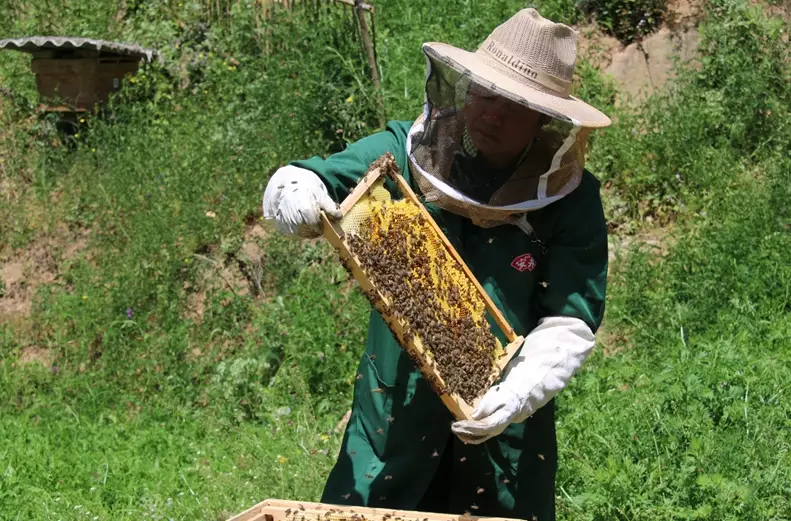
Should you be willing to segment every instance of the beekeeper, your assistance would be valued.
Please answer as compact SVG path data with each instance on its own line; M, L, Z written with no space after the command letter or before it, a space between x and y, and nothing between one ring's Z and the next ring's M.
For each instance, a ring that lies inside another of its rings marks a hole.
M470 421L456 421L396 341L376 309L371 312L366 350L360 361L350 418L338 460L329 477L321 501L329 503L548 521L554 519L557 454L554 400L594 347L594 335L603 317L608 259L607 231L597 179L583 167L586 137L591 130L610 125L610 120L598 110L570 95L577 52L577 35L570 27L544 19L535 9L524 9L495 29L474 53L440 43L426 43L427 73L424 111L416 121L397 121L326 159L315 157L280 168L270 179L263 197L263 213L285 234L308 238L320 235L320 212L339 219L339 205L377 157L392 152L404 176L507 320L526 340L500 380L484 396Z

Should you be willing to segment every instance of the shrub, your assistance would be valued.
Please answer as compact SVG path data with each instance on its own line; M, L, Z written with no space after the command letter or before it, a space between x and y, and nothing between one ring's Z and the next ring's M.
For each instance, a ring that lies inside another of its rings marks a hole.
M655 31L662 24L667 12L667 0L578 0L577 6L586 16L594 18L601 28L625 44L630 44Z

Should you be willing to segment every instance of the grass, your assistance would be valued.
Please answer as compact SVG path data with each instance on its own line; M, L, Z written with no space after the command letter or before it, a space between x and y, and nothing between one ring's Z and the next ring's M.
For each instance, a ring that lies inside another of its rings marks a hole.
M573 519L787 519L791 512L789 497L791 458L788 435L789 345L791 272L781 258L791 242L791 236L778 225L778 215L787 225L790 215L775 191L788 189L762 181L751 180L720 202L711 219L678 238L678 243L660 263L648 252L635 251L614 276L609 315L610 326L624 332L629 345L614 357L599 356L564 397L562 436L571 448L562 481L571 492L564 503ZM788 183L788 161L777 161L775 183ZM750 196L751 205L742 205L743 197Z
M341 440L334 428L348 406L370 310L325 243L294 242L272 232L260 221L260 199L268 174L291 158L328 153L377 128L375 106L357 43L347 38L348 21L335 10L319 26L281 12L271 38L279 53L265 56L245 3L229 25L206 24L197 3L134 3L120 19L112 1L87 10L74 4L3 5L14 15L0 20L2 33L17 36L46 31L136 41L163 49L166 63L145 68L128 86L110 121L86 120L70 144L31 112L34 90L24 57L0 52L0 83L14 95L0 95L0 253L4 266L23 265L38 275L30 314L0 316L0 519L224 519L267 497L316 500ZM789 71L781 24L745 1L715 0L701 29L703 56L700 67L683 70L674 89L639 106L612 107L614 87L587 64L581 64L576 92L617 115L616 125L594 138L589 165L606 182L608 217L619 233L652 223L674 222L674 244L662 258L639 245L613 266L602 347L559 399L560 467L558 497L559 519L791 519L788 392L791 320L791 272L784 257L789 249ZM377 5L377 42L388 116L411 119L422 109L423 62L419 44L428 37L472 48L499 22L523 4L509 1L433 3L390 0ZM540 7L560 19L580 17L571 3L546 1ZM0 287L0 305L28 290L15 283ZM42 364L22 362L43 352Z

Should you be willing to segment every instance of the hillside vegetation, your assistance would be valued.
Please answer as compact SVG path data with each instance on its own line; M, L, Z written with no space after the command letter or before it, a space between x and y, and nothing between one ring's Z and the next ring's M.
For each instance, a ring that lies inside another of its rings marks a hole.
M224 519L268 497L316 501L341 441L336 424L350 405L352 385L366 333L369 307L325 243L292 241L270 231L261 219L261 198L268 175L288 160L340 151L345 143L378 130L375 95L348 10L320 2L290 10L279 8L270 23L257 22L252 0L230 1L231 13L221 17L200 1L0 1L0 35L67 34L139 43L162 51L162 62L148 65L127 83L108 119L87 118L70 139L55 133L52 120L35 115L36 94L27 55L0 51L0 394L0 520ZM612 115L617 124L594 137L587 167L602 180L613 236L649 227L669 240L660 253L636 241L611 267L607 313L596 353L558 399L560 462L557 492L559 520L791 520L791 166L791 66L787 23L749 0L710 0L700 24L701 56L697 63L679 64L676 82L639 105L615 105L616 86L583 60L575 92ZM419 44L436 39L471 49L524 3L510 0L381 0L376 3L376 43L388 119L414 119L423 107L424 63ZM547 16L572 23L592 17L627 43L657 24L665 4L648 0L544 1L537 5ZM622 12L637 16L628 25Z

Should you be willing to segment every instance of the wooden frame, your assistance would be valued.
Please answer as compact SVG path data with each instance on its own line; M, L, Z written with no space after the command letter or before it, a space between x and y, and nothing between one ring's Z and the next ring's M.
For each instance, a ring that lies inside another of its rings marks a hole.
M422 215L440 238L447 251L459 265L472 283L483 300L488 311L505 336L508 342L489 379L490 384L494 382L522 344L524 338L517 335L513 329L471 272L466 264L401 175L377 161L378 166L374 168L365 175L340 206L341 214L346 215L360 199L384 174L395 182L403 195L418 206ZM429 381L437 381L442 389L446 384L438 373L434 362L419 338L405 334L406 322L388 314L389 301L374 285L365 274L360 261L352 252L339 222L332 221L322 212L323 232L324 236L337 251L343 264L356 280L369 300L380 313L402 347L412 354L414 359L419 362L420 369ZM471 415L477 403L468 403L456 393L439 393L440 398L457 420L471 419ZM395 168L395 160L390 156L389 160Z
M344 516L350 519L355 515L364 517L366 521L491 521L516 521L512 519L496 517L482 517L470 515L453 515L389 509L351 506L343 506L319 503L303 502L270 499L263 501L227 520L228 521L288 521L290 516L296 512L304 515L307 521L317 521L320 517L322 521L333 521L333 517ZM335 516L330 515L330 511L334 511Z

